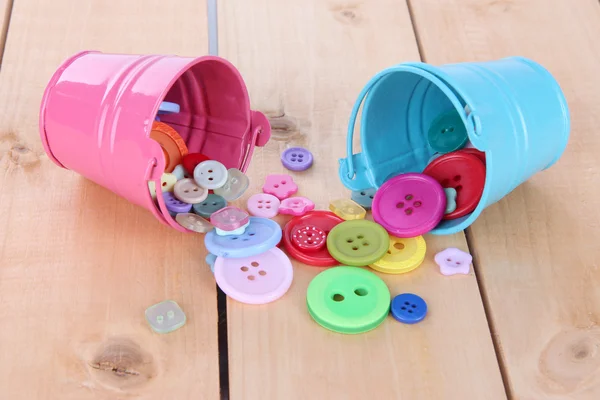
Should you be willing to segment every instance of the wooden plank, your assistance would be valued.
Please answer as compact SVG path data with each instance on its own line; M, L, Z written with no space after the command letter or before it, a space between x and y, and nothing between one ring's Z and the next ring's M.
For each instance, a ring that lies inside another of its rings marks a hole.
M463 234L443 238L427 236L428 256L422 268L403 276L383 276L393 295L405 292L419 293L427 300L431 310L427 320L415 326L402 325L390 317L382 326L366 334L347 336L326 331L313 322L307 313L305 295L308 282L323 269L295 263L295 280L288 294L276 302L265 306L249 306L228 300L229 367L232 399L359 399L371 397L375 392L382 399L498 399L506 398L474 275L444 278L433 264L433 254L448 246L467 247ZM338 158L343 157L348 116L359 91L371 76L379 70L404 60L418 60L419 56L405 2L388 0L346 3L298 0L294 1L261 0L250 3L238 0L219 2L219 52L240 68L248 84L254 107L272 116L274 138L265 149L256 153L250 172L252 186L247 196L258 192L268 173L287 173L278 158L282 150L291 145L305 146L313 152L317 161L310 171L292 174L300 187L300 193L314 200L318 209L327 209L330 200L350 195L337 178Z
M0 353L4 361L0 369L1 398L14 399L168 399L219 399L216 292L211 273L203 262L204 255L199 236L180 234L159 224L150 214L72 172L58 168L45 155L38 134L38 111L43 90L51 75L64 59L80 50L91 49L109 52L202 55L207 51L205 2L197 0L133 0L120 2L65 0L22 0L15 2L0 78L0 248L0 315L4 324L0 334ZM188 316L187 324L178 331L165 335L153 333L144 319L144 308L166 299L177 300Z
M475 252L478 274L481 278L510 389L515 399L596 399L600 397L600 286L600 251L597 238L600 233L598 156L600 145L597 128L600 123L600 79L598 73L600 46L600 6L597 0L461 1L437 0L411 2L425 59L434 64L498 58L513 55L530 57L548 68L557 79L566 95L572 117L572 133L566 153L556 165L532 178L499 203L486 210L470 231Z

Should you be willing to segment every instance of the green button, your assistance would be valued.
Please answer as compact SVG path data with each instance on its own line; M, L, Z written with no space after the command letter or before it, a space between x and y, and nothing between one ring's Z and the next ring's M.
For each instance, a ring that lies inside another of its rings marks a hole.
M330 232L327 237L327 247L329 252L332 257L341 263L352 266L365 266L373 263L379 260L386 254L389 244L389 236L386 230L378 224L367 220L350 220L336 225Z
M316 276L310 283L307 290L307 305L309 313L316 322L325 328L339 333L354 334L365 332L374 329L382 323L388 314L390 306L390 293L385 283L376 275L364 269L355 267L341 266L328 269Z
M428 141L432 149L437 152L444 153L448 153L460 149L467 143L468 137L465 126L459 114L455 111L451 111L438 116L432 123L428 132Z

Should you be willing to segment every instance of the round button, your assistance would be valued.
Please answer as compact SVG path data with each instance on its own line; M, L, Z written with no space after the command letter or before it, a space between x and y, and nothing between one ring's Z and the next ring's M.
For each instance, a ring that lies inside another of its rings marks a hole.
M239 258L228 258L218 257L214 264L214 274L217 285L226 295L237 301L248 304L264 304L272 302L280 298L288 291L293 279L293 269L289 258L279 249L275 247L261 254Z
M172 191L177 181L177 177L171 173L163 173L161 176L161 192L167 192ZM156 198L155 181L148 181L148 185L150 193L154 200Z
M367 210L371 209L373 199L377 189L372 188L359 191L353 191L351 195L351 199L358 204Z
M233 206L229 206L215 212L211 215L210 220L211 224L217 228L224 231L233 231L238 229L244 226L249 223L249 215L244 211L238 208Z
M484 165L485 167L486 163L486 158L485 153L475 148L464 148L458 151L459 152L470 154L476 156Z
M204 239L205 245L208 251L220 257L231 258L238 258L260 254L276 246L281 239L282 235L282 231L279 225L275 222L269 219L257 217L250 217L248 226L242 235L219 236L214 230L207 233Z
M222 187L227 182L228 176L228 172L225 166L220 162L212 160L204 161L197 165L194 170L194 179L199 186L213 190Z
M293 232L299 227L313 227L318 230L323 231L326 235L337 225L344 221L334 214L328 211L320 211L311 211L301 216L294 217L285 225L283 238L283 242L286 250L290 256L305 264L322 267L335 266L340 264L330 254L326 246L322 247L315 251L309 251L299 248L293 240Z
M200 233L205 233L213 229L213 227L208 221L197 215L192 213L178 213L175 218L176 222L177 222L183 227L192 231Z
M446 197L443 189L437 181L429 176L415 173L399 175L385 182L378 190L373 201L372 210L374 221L382 225L390 234L399 237L415 237L431 231L441 220L446 206Z
M281 155L281 159L282 163L287 170L298 171L302 171L306 170L312 166L313 162L313 156L311 152L304 148L300 147L294 147L285 150Z
M328 269L317 275L310 283L307 290L307 305L309 313L316 322L325 328L339 333L354 334L365 332L373 329L380 325L388 315L390 306L390 293L385 283L373 273L361 268L341 266Z
M292 197L282 200L279 210L279 214L284 214L297 216L302 215L315 208L315 204L309 199L305 197L298 196L296 197Z
M184 178L184 179L177 181L174 186L174 195L177 199L186 203L193 204L199 203L203 201L207 198L209 191L197 185L193 179L188 178Z
M227 180L223 186L214 190L214 193L219 195L228 201L234 201L241 197L248 188L250 183L249 178L238 169L236 168L230 168L228 171L228 175Z
M389 248L389 236L383 227L373 222L366 220L351 220L336 225L330 232L327 238L327 247L331 255L341 263L353 266L363 266L371 264L382 258Z
M208 194L205 200L201 202L193 205L193 212L205 218L209 218L215 212L227 206L227 202L222 197L215 194Z
M292 233L292 242L295 247L302 250L312 252L317 251L325 247L327 235L322 229L314 226L297 226Z
M182 162L183 157L189 153L185 142L175 129L165 123L154 121L152 127L150 137L152 139L159 143L163 151L165 162L165 172L172 172L175 167Z
M427 304L422 298L414 294L406 293L395 296L391 303L391 314L397 321L408 324L418 323L424 319L427 313Z
M439 115L432 123L428 132L428 140L429 144L434 151L442 153L448 153L461 148L467 143L468 137L466 129L461 117L455 110Z
M381 259L370 265L371 268L380 272L390 274L399 274L408 272L413 270L420 266L424 260L426 252L426 244L424 239L421 235L413 238L401 238L390 236L390 243L388 251Z
M452 212L444 215L443 219L454 219L465 216L473 211L476 207L480 199L483 192L485 181L485 166L476 156L462 152L453 152L455 153L446 154L435 160L426 167L423 173L430 176L438 182L445 188L453 188L457 191L456 202L456 209Z
M264 193L257 193L249 198L247 201L247 208L249 213L254 216L266 218L272 218L276 216L280 207L280 200L276 197L272 195Z
M192 205L181 201L176 198L171 192L163 192L163 198L168 211L175 213L187 213L192 209Z
M208 157L203 154L199 153L190 153L183 157L182 164L184 168L188 173L193 175L195 167L202 162L210 160Z

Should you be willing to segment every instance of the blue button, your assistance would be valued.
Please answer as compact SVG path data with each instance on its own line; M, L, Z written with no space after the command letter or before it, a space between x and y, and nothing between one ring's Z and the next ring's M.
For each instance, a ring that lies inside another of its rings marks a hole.
M351 195L351 199L366 209L371 209L371 207L376 190L377 189L372 188L359 191L353 191Z
M193 212L205 218L209 218L215 212L227 206L226 200L222 197L218 195L210 193L204 201L193 205Z
M237 258L248 257L263 253L277 245L281 239L282 235L282 230L278 223L267 218L253 217L249 217L249 224L244 233L240 235L222 236L216 234L215 230L208 232L205 237L205 245L208 251L218 257L231 258Z
M395 296L391 303L391 311L392 315L397 321L408 324L418 323L424 319L427 313L427 304L422 298L414 294L406 293Z
M205 261L209 266L211 271L214 275L214 265L217 258L214 254L210 253L208 253L205 259Z
M179 104L164 101L160 104L158 112L159 114L174 113L178 113L180 112L180 108Z

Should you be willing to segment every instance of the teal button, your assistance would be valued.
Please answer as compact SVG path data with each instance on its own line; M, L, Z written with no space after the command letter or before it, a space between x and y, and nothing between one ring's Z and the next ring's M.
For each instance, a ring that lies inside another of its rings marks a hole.
M448 153L464 147L467 142L468 138L467 132L464 124L459 114L455 110L439 115L432 123L428 132L428 140L429 144L434 151L441 153Z
M202 217L206 218L210 218L213 213L227 206L226 200L222 197L218 195L214 194L209 194L205 200L200 203L194 204L192 208L194 212Z

